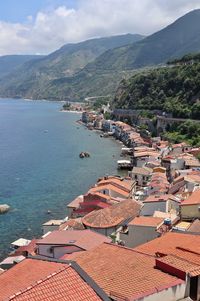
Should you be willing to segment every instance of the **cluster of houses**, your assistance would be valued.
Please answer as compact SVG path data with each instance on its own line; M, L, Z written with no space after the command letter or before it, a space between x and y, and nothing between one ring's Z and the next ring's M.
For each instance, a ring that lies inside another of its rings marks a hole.
M132 127L122 122L104 121L104 131L111 132L127 146L131 149L131 156L132 168L125 177L115 176L106 176L101 179L83 195L79 196L67 205L68 217L63 220L51 220L43 224L43 235L40 239L26 240L21 239L13 243L13 253L0 264L0 301L8 300L21 301L29 300L42 301L46 300L93 301L101 300L112 301L153 301L200 300L200 163L196 156L200 153L200 149L189 146L184 143L172 145L157 138L149 140L143 137ZM90 113L91 123L94 116Z

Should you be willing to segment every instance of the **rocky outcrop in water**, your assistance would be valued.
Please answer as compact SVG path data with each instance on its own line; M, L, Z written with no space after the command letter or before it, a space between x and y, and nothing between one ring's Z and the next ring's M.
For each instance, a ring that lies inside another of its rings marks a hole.
M2 204L1 206L0 204L0 214L3 214L9 211L10 210L10 206L6 204Z

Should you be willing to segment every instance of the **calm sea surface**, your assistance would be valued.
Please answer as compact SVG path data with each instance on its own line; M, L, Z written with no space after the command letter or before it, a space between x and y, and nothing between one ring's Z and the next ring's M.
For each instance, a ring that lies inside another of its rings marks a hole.
M86 192L91 185L95 183L98 178L106 174L117 173L116 166L116 161L119 157L120 153L120 148L118 143L111 139L100 138L99 133L87 130L84 127L77 125L76 120L80 118L79 114L59 112L62 104L42 101L37 102L20 100L0 100L0 205L5 203L11 206L11 211L4 215L0 215L0 258L6 255L10 242L20 237L30 238L37 237L42 234L41 227L42 223L53 218L57 219L64 218L67 214L66 205L78 195ZM85 159L80 159L78 154L82 151L87 151L91 153L91 158ZM48 210L52 211L50 215L46 214Z

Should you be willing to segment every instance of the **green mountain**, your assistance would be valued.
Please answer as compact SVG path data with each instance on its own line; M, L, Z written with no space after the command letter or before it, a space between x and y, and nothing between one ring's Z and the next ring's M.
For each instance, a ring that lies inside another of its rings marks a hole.
M25 62L36 59L40 58L43 56L33 55L7 55L5 56L1 56L0 59L0 78L5 76L12 72L17 68L25 63Z
M157 68L139 73L128 79L122 81L116 93L116 95L113 101L112 106L116 108L150 110L159 109L173 114L174 117L188 118L193 119L200 119L200 54L195 55L188 55L179 60L175 60L170 62L169 66Z
M124 70L138 68L160 64L165 62L170 59L175 58L190 52L196 52L200 51L200 9L190 12L177 20L173 23L165 28L155 33L136 43L124 47L120 47L112 50L109 50L97 58L90 68L108 70Z
M6 97L20 97L40 99L40 98L59 99L64 99L67 97L71 97L70 91L71 87L62 87L63 80L70 81L70 86L74 74L91 62L102 53L109 49L132 43L144 38L140 35L125 34L125 35L108 37L104 38L94 39L79 43L66 45L49 55L37 60L30 60L18 68L13 72L9 73L9 75L0 80L0 95Z
M172 24L161 30L145 38L137 35L127 35L86 41L81 43L67 45L50 55L36 61L31 61L26 63L8 76L0 80L0 96L9 97L20 97L40 99L43 98L61 100L82 100L86 97L93 96L99 96L114 95L117 87L122 79L126 79L136 73L138 69L145 68L152 68L153 66L166 63L166 61L171 60L187 53L194 53L200 51L200 9L190 12L177 20Z

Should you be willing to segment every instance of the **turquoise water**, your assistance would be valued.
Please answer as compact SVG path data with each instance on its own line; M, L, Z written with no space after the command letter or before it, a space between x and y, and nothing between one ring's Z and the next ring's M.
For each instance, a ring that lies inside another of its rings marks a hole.
M120 154L120 148L118 143L111 139L100 138L99 134L93 131L86 130L83 126L79 126L76 121L81 116L73 113L60 113L61 104L41 101L36 102L20 100L0 100L0 204L6 203L12 207L11 211L4 215L0 215L0 258L6 255L10 242L20 237L31 238L41 235L41 227L42 223L52 218L64 218L67 214L66 205L78 195L86 192L91 185L95 183L98 178L106 174L117 173L116 162ZM78 154L82 151L87 151L91 154L91 158L85 159L80 159ZM46 214L48 210L52 211L50 215Z

